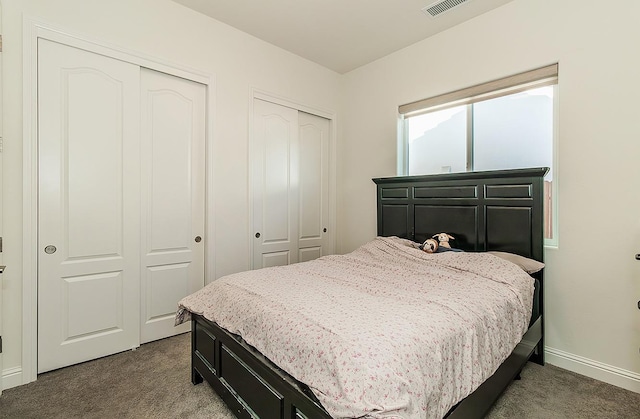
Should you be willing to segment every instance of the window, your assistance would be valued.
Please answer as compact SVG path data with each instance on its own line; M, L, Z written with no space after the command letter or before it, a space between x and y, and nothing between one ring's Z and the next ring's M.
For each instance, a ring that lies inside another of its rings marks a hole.
M401 106L401 133L399 143L399 175L411 175L524 168L529 167L547 167L551 169L545 178L545 244L557 245L557 227L554 219L556 198L553 186L554 172L554 141L556 129L557 65L554 65L448 94Z

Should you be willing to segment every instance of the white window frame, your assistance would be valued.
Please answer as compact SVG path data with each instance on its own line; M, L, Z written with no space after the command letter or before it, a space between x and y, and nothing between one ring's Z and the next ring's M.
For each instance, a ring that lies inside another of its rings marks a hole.
M550 209L552 238L544 238L545 247L558 248L558 205L558 136L559 132L558 123L559 106L558 63L545 67L453 92L399 106L398 111L397 172L398 176L405 176L409 174L408 118L465 104L469 107L474 103L509 95L544 86L553 86L553 122L552 145L552 189L551 194L552 204ZM467 123L467 142L466 171L473 171L473 125ZM471 118L472 114L467 108L467 117Z

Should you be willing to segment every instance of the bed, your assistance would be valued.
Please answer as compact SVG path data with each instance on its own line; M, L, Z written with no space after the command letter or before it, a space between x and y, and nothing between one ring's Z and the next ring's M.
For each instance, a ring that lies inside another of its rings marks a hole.
M374 252L380 260L388 247L398 247L407 260L432 256L410 248L410 243L419 243L437 232L446 231L455 237L454 246L467 252L499 251L519 255L535 261L543 262L543 178L546 168L373 179L377 186L378 241L360 252ZM194 311L188 313L192 321L192 383L197 384L206 380L238 417L283 418L328 418L332 417L308 385L294 378L285 357L281 357L277 365L263 355L238 334L230 332ZM463 399L445 411L425 410L424 417L445 416L452 418L482 417L529 360L544 364L542 309L542 271L532 274L536 281L532 286L533 302L527 309L532 311L518 338L504 356L504 360L488 378L483 376L482 383ZM273 340L280 350L296 343L295 338L288 337L283 339L273 334L270 341L256 346L263 347ZM459 271L468 268L449 264L444 270ZM477 260L488 260L487 254L475 254ZM291 306L301 303L293 296L289 296ZM379 330L384 330L386 318L381 317ZM332 402L324 393L325 405ZM312 317L313 313L308 312L300 317ZM317 345L328 344L325 337ZM278 271L271 270L268 275L277 275ZM253 310L256 303L245 306ZM314 376L307 375L308 383ZM288 325L274 324L276 328ZM446 256L453 261L456 256ZM397 417L390 414L383 417Z

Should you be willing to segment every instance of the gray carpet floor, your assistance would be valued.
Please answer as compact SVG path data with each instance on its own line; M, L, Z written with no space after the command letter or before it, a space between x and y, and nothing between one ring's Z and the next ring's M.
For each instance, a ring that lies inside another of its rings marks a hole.
M37 382L4 391L0 399L0 418L211 418L230 419L235 418L206 383L194 387L190 381L190 334L185 334L143 345L138 349L39 375ZM549 365L543 367L529 363L522 372L522 380L514 381L488 415L491 419L514 418L548 419L554 418L640 418L640 395Z

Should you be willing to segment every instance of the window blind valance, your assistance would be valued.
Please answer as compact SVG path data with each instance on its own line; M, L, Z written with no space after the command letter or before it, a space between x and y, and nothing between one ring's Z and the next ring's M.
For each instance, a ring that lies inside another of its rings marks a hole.
M551 65L481 84L399 106L399 113L405 117L409 117L444 109L478 102L516 93L534 88L557 84L558 76L558 63Z

